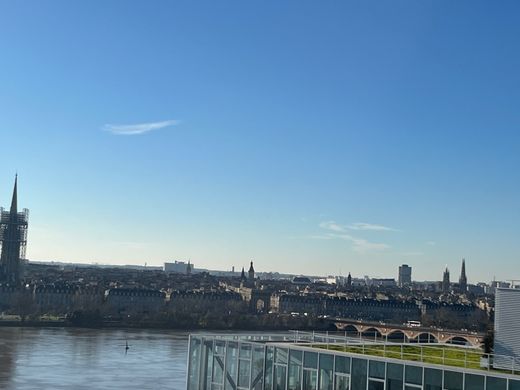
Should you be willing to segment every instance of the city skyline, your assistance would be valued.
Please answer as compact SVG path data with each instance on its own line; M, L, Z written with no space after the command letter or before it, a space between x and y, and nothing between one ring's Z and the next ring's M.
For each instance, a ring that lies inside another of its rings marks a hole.
M46 5L35 2L3 5L0 15L0 45L4 58L0 81L1 128L4 163L0 169L0 205L9 206L14 174L19 172L19 205L31 211L26 258L33 260L159 265L173 259L190 260L202 268L237 269L254 259L257 272L391 276L397 279L397 266L410 264L415 280L441 280L445 263L456 281L462 257L468 261L468 283L515 278L519 253L516 243L520 234L520 189L515 168L520 165L517 103L520 99L519 55L516 40L520 30L515 18L520 6L510 1L498 8L482 2L435 3L335 4L266 3L261 5L206 3L204 14L188 3L146 5L109 3L98 13L94 6L56 1Z

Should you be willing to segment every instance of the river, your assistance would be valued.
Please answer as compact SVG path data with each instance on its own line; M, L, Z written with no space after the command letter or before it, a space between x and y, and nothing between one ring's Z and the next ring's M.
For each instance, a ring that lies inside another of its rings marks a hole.
M53 328L18 328L0 327L0 389L9 390L66 390L101 389L106 390L157 389L185 390L188 336L186 332L160 330L132 330ZM126 342L130 348L125 352Z

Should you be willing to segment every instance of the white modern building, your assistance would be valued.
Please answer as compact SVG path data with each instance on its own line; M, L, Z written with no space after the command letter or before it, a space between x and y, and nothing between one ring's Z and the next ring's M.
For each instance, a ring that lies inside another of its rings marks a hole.
M497 288L495 298L495 326L494 349L496 354L509 356L514 358L520 360L520 288ZM496 368L508 368L509 361L504 362L500 359L494 362Z
M181 273L186 274L188 269L188 263L190 266L192 271L194 267L194 265L193 264L184 262L185 261L174 261L173 263L171 262L165 262L164 265L164 271L168 273Z

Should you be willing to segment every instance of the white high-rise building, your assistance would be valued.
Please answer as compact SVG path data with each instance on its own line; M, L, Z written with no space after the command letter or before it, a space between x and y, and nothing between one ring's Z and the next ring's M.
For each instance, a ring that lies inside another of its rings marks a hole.
M495 326L494 349L495 354L509 356L520 362L520 289L516 288L497 288L495 298ZM495 359L495 367L499 368L503 365L500 359ZM508 360L505 364L511 364Z

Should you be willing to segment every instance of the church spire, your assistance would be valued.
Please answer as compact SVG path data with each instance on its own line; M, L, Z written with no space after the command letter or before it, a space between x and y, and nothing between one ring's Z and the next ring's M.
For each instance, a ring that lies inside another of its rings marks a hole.
M12 215L17 213L17 175L16 173L12 199L10 211Z
M465 260L464 258L462 259L461 274L459 280L459 287L461 291L461 292L465 293L467 290L467 280L465 264Z

